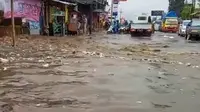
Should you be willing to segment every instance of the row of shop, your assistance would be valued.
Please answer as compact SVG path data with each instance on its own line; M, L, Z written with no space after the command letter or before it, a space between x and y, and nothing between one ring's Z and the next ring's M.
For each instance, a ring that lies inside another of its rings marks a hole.
M89 22L91 22L93 29L98 28L101 26L100 21L105 18L106 13L104 11L105 7L107 4L107 0L14 0L14 7L15 5L14 12L16 28L16 33L19 34L41 35L48 35L53 36L57 35L61 36L66 35L73 31L74 32L78 31L77 30L77 21L84 15L88 17L89 18L91 18ZM4 0L0 5L4 7L0 14L1 15L0 24L0 32L5 32L0 34L0 36L9 35L11 22L10 19L11 19L10 0Z

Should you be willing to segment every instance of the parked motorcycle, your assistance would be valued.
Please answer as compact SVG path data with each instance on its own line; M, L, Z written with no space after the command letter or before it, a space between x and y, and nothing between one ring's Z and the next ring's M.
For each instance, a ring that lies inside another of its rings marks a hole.
M127 34L131 31L129 31L129 27L124 26L120 28L120 34Z

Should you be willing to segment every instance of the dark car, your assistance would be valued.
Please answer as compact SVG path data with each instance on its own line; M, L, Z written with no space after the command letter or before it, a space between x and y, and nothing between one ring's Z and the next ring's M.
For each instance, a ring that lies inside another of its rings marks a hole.
M186 34L185 38L188 40L193 39L193 38L196 39L200 39L200 19L193 19L187 26L186 30Z

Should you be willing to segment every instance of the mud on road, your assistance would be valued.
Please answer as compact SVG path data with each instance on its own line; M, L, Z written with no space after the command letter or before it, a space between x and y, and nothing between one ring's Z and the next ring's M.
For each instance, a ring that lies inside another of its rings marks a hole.
M45 37L33 37L29 39L23 38L18 40L18 46L15 48L10 47L8 39L1 43L0 52L1 61L0 66L0 110L6 112L14 111L17 112L56 112L54 111L64 112L68 111L73 112L78 112L82 111L87 112L136 112L198 112L200 103L200 74L199 76L200 66L199 51L200 43L195 42L187 42L182 38L175 35L177 34L156 33L150 38L132 38L128 35L107 35L103 33L98 33L91 38L85 37L69 37L65 38Z

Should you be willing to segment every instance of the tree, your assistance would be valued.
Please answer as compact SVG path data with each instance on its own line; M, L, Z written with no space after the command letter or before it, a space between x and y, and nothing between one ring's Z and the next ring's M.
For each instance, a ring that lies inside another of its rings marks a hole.
M181 18L185 20L186 19L190 19L191 16L190 15L192 12L192 5L190 4L185 4L185 5L182 11L181 12Z
M181 16L181 12L184 7L184 4L185 0L169 0L169 6L168 10L171 11L175 11L178 16L180 17Z

